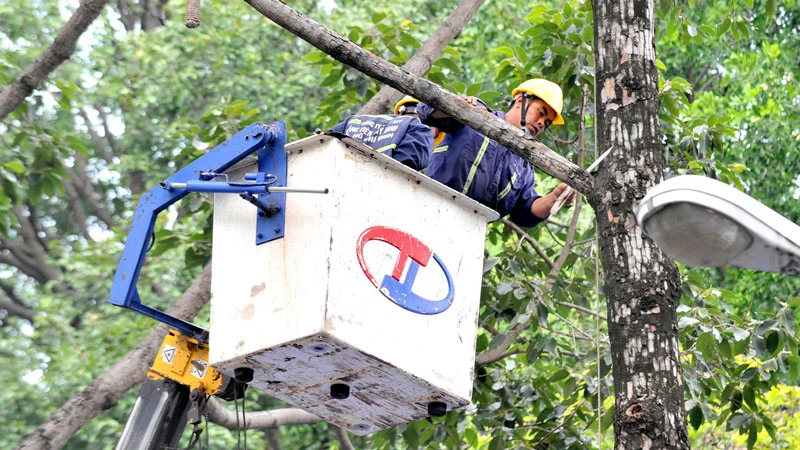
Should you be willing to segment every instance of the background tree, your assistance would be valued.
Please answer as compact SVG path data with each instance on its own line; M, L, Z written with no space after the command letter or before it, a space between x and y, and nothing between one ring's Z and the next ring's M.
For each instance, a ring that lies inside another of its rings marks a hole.
M588 197L595 211L603 258L608 325L615 393L615 447L621 449L662 448L689 448L683 400L683 377L678 340L677 309L680 298L680 282L677 266L649 239L644 238L635 216L639 201L650 188L662 180L665 161L661 145L656 57L654 4L646 2L630 3L595 1L593 5L595 24L595 83L597 142L598 147L613 149L608 162L599 170L594 192Z

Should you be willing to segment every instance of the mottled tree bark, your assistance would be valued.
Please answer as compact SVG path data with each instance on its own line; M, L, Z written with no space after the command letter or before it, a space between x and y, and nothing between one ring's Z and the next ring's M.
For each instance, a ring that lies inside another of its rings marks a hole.
M662 179L665 162L662 150L658 113L659 107L654 30L654 5L652 1L617 0L598 0L593 3L595 26L597 145L601 151L613 146L612 153L600 169L595 181L595 191L588 197L596 212L605 273L605 289L616 401L615 418L615 440L617 449L642 449L689 448L684 408L682 373L679 356L676 308L680 298L680 278L675 264L644 236L636 221L635 210L647 190Z

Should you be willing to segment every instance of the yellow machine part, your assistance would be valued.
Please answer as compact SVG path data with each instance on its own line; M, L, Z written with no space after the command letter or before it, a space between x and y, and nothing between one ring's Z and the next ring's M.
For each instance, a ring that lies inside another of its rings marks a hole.
M174 330L169 330L162 343L147 376L152 379L158 380L169 379L189 387L191 391L201 389L205 394L214 395L218 393L222 387L223 381L223 375L208 364L208 344L203 344L192 338L185 336Z

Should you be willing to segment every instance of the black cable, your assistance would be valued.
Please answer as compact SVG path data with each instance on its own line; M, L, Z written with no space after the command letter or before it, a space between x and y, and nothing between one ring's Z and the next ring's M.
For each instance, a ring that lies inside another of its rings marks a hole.
M240 450L241 433L241 429L239 423L238 400L238 392L240 384L237 382L235 382L234 391L234 400L236 416L237 426L237 450Z
M246 409L245 404L246 393L245 392L242 396L242 420L243 424L244 444L244 450L247 450L247 429L245 413Z
M210 450L209 439L209 432L208 407L208 403L210 400L211 395L206 395L205 398L204 408L203 409L205 421L205 449Z
M528 106L529 106L527 102L528 98L527 94L523 93L521 101L521 110L520 127L523 131L527 131L526 124L526 119Z

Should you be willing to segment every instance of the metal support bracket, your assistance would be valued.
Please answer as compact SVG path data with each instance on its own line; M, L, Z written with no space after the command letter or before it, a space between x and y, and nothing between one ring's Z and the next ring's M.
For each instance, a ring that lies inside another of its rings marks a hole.
M108 301L112 304L132 309L162 322L199 342L208 342L208 331L194 324L142 304L136 285L158 214L191 192L226 192L252 195L258 203L274 213L270 214L257 207L257 230L256 243L260 244L283 236L285 216L285 192L291 189L285 188L287 166L285 149L286 137L285 123L281 121L268 125L258 122L252 124L179 171L142 196L135 213L132 226L117 269ZM222 183L211 180L255 151L258 151L258 174L248 174L256 183Z

